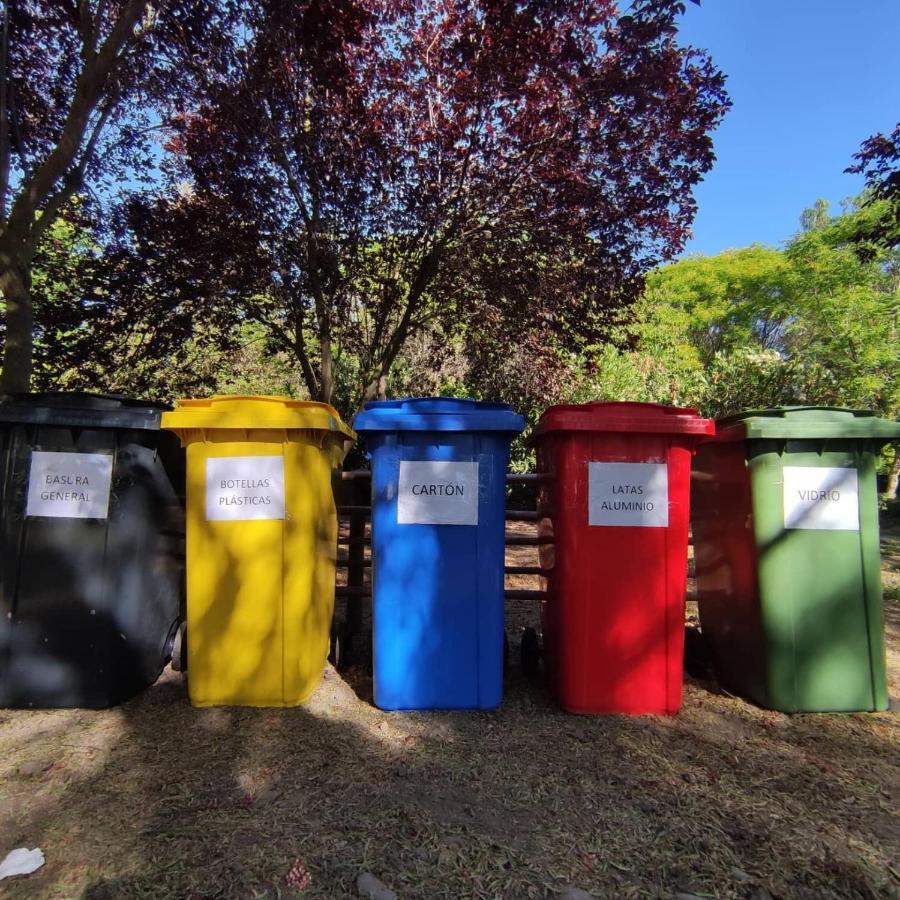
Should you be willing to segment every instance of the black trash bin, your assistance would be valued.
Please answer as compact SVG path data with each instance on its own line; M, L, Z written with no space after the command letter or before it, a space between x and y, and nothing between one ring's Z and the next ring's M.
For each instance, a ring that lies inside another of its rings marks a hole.
M122 702L155 681L167 661L180 618L183 575L183 452L175 435L158 429L162 406L115 396L76 394L35 394L4 397L0 402L0 525L0 707L105 707Z

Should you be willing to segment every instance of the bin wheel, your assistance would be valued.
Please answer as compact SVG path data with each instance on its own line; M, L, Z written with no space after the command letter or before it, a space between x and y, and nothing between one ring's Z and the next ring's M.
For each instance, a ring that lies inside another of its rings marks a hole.
M692 677L699 679L708 678L711 674L713 666L712 652L708 642L702 631L695 627L685 626L684 659L684 669Z
M339 625L332 628L330 639L329 661L339 671L346 669L351 664L352 648L352 636L346 625Z
M187 668L187 655L186 626L186 622L180 622L174 637L172 645L171 662L173 670L177 672L185 672Z
M524 674L530 678L536 676L538 670L540 654L540 649L537 632L533 627L528 627L524 629L521 642L521 667Z

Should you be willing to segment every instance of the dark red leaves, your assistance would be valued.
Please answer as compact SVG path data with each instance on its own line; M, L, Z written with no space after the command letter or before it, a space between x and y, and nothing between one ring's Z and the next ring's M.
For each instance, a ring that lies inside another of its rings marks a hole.
M390 367L409 335L438 321L449 334L490 322L493 329L546 335L542 346L571 345L603 329L608 309L632 298L646 269L681 249L695 211L691 188L714 161L709 135L729 105L722 76L702 52L678 47L674 22L683 5L673 0L641 0L619 18L606 0L446 0L416 3L399 0L256 0L243 4L244 22L213 54L203 106L194 116L177 119L169 146L194 194L169 201L173 217L220 209L203 230L235 256L238 278L229 296L249 314L274 303L271 327L317 370L328 347L354 358L358 381L345 387L356 402ZM319 369L310 391L322 397L329 393ZM221 291L213 267L206 291Z

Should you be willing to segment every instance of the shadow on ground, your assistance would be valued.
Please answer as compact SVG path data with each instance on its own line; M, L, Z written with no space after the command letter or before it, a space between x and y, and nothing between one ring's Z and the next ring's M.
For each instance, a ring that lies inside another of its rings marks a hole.
M577 718L558 711L544 690L511 672L504 706L496 713L383 713L362 700L332 669L310 702L299 709L191 709L179 677L169 671L146 694L116 710L0 713L0 831L7 846L42 846L48 865L30 877L0 884L1 897L167 898L300 897L284 880L297 859L313 876L305 897L354 896L357 873L370 870L404 897L545 897L572 883L603 897L673 896L678 892L727 897L884 897L896 895L897 769L898 723L894 714L788 717L760 710L697 681L687 683L684 712L673 718Z
M404 898L544 898L574 884L600 897L673 897L680 892L728 899L896 897L900 884L897 862L900 724L897 713L787 716L760 709L720 691L713 682L686 681L683 711L674 718L574 717L559 711L541 684L525 681L513 665L501 709L490 713L384 713L370 705L371 681L362 669L340 677L331 668L310 702L297 709L191 708L180 676L167 669L157 684L129 703L109 710L0 710L0 854L21 846L44 848L48 864L30 877L0 882L0 898L193 899L301 897L285 880L297 861L312 877L304 898L353 897L358 873L370 870ZM891 695L900 697L900 602L893 598L885 606ZM517 610L509 626L514 649L520 624L526 610Z

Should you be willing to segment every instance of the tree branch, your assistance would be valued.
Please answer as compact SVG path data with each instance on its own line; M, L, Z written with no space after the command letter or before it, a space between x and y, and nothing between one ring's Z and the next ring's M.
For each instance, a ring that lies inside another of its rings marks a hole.
M32 226L27 244L28 256L33 255L44 233L65 205L83 186L86 169L96 151L96 146L102 131L118 102L118 97L111 97L96 122L81 158L76 167L65 176L62 188L49 198L40 217Z
M390 337L377 365L375 374L365 389L365 399L371 399L375 394L379 381L387 374L409 335L413 317L426 290L437 272L446 243L442 237L423 257L415 277L407 293L407 299L399 322Z
M293 351L300 364L302 373L311 398L317 396L320 386L314 370L309 359L305 343L305 337L303 327L303 310L294 308L295 316L295 329Z
M72 166L82 144L91 114L106 88L109 77L119 59L119 53L131 38L135 27L143 12L146 0L128 0L112 30L98 52L88 57L81 72L76 80L73 97L58 143L22 186L3 230L7 235L15 235L18 240L26 239L38 211L47 200L56 184Z
M9 85L8 70L9 0L5 0L3 4L3 11L2 34L0 34L0 215L5 221L9 184L9 177L11 162L11 152L8 93Z
M297 204L307 230L311 227L311 216L306 204L301 187L294 172L274 122L269 102L264 100L262 105L271 143L277 160L283 171L288 182L289 189Z

